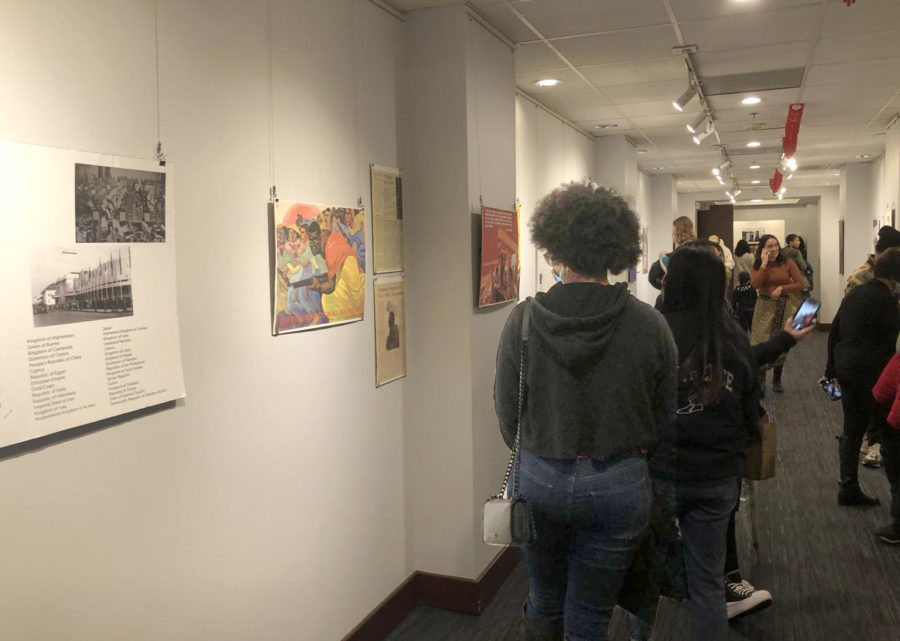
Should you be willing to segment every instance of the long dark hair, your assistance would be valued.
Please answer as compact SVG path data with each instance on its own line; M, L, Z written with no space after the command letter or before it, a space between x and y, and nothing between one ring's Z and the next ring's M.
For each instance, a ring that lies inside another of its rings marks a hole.
M773 262L776 264L781 264L786 262L786 259L781 251L781 246L776 236L769 234L765 234L760 239L755 254L755 259L753 265L753 269L756 270L760 269L762 262L762 252L769 239L775 239L779 246L779 251L778 255Z
M726 284L725 268L712 243L703 239L684 243L670 255L667 273L664 281L661 306L675 338L679 353L679 376L682 381L689 381L692 390L704 404L715 404L721 394L724 380L722 358L726 321L723 304Z
M737 258L752 251L747 241L743 239L740 239L735 246L734 254Z

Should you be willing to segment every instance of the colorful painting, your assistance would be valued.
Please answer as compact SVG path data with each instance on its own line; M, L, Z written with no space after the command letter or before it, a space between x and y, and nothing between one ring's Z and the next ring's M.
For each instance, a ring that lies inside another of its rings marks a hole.
M330 206L284 201L279 201L274 205L273 335L362 320L365 302L366 247L365 236L365 211L360 208Z

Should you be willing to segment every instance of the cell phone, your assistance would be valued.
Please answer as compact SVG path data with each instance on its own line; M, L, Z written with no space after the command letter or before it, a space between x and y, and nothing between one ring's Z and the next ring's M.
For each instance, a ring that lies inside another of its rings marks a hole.
M795 330L801 330L807 327L812 323L820 308L820 302L808 296L802 303L796 313L792 325Z
M842 393L839 387L835 384L833 379L824 379L820 382L822 387L829 399L834 401L842 399Z

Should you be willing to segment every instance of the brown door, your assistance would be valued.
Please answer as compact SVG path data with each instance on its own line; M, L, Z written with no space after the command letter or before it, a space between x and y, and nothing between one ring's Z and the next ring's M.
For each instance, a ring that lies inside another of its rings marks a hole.
M724 242L727 247L732 251L734 247L733 230L733 207L731 204L723 205L717 205L713 204L708 210L697 210L697 234L698 238L706 238L714 234L719 236Z

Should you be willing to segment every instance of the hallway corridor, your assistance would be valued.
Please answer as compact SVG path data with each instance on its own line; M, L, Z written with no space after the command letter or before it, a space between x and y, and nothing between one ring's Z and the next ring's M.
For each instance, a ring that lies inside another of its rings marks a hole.
M738 516L738 542L743 574L751 583L772 593L775 602L768 610L731 623L729 641L896 641L900 636L900 550L881 543L871 532L888 520L889 487L883 472L862 467L859 475L864 490L879 497L883 505L868 509L836 506L838 470L837 441L842 419L840 403L828 401L816 381L824 369L827 333L817 333L791 351L785 369L785 393L776 395L769 388L764 402L778 427L779 446L776 478L757 484L759 551L753 551L750 538L749 510L744 502ZM526 574L521 562L487 609L477 617L420 606L388 637L388 641L519 641L522 637L519 615L527 590ZM659 609L655 641L675 641L687 638L686 610L677 603L664 600ZM620 641L627 639L618 610L611 625L611 640Z

